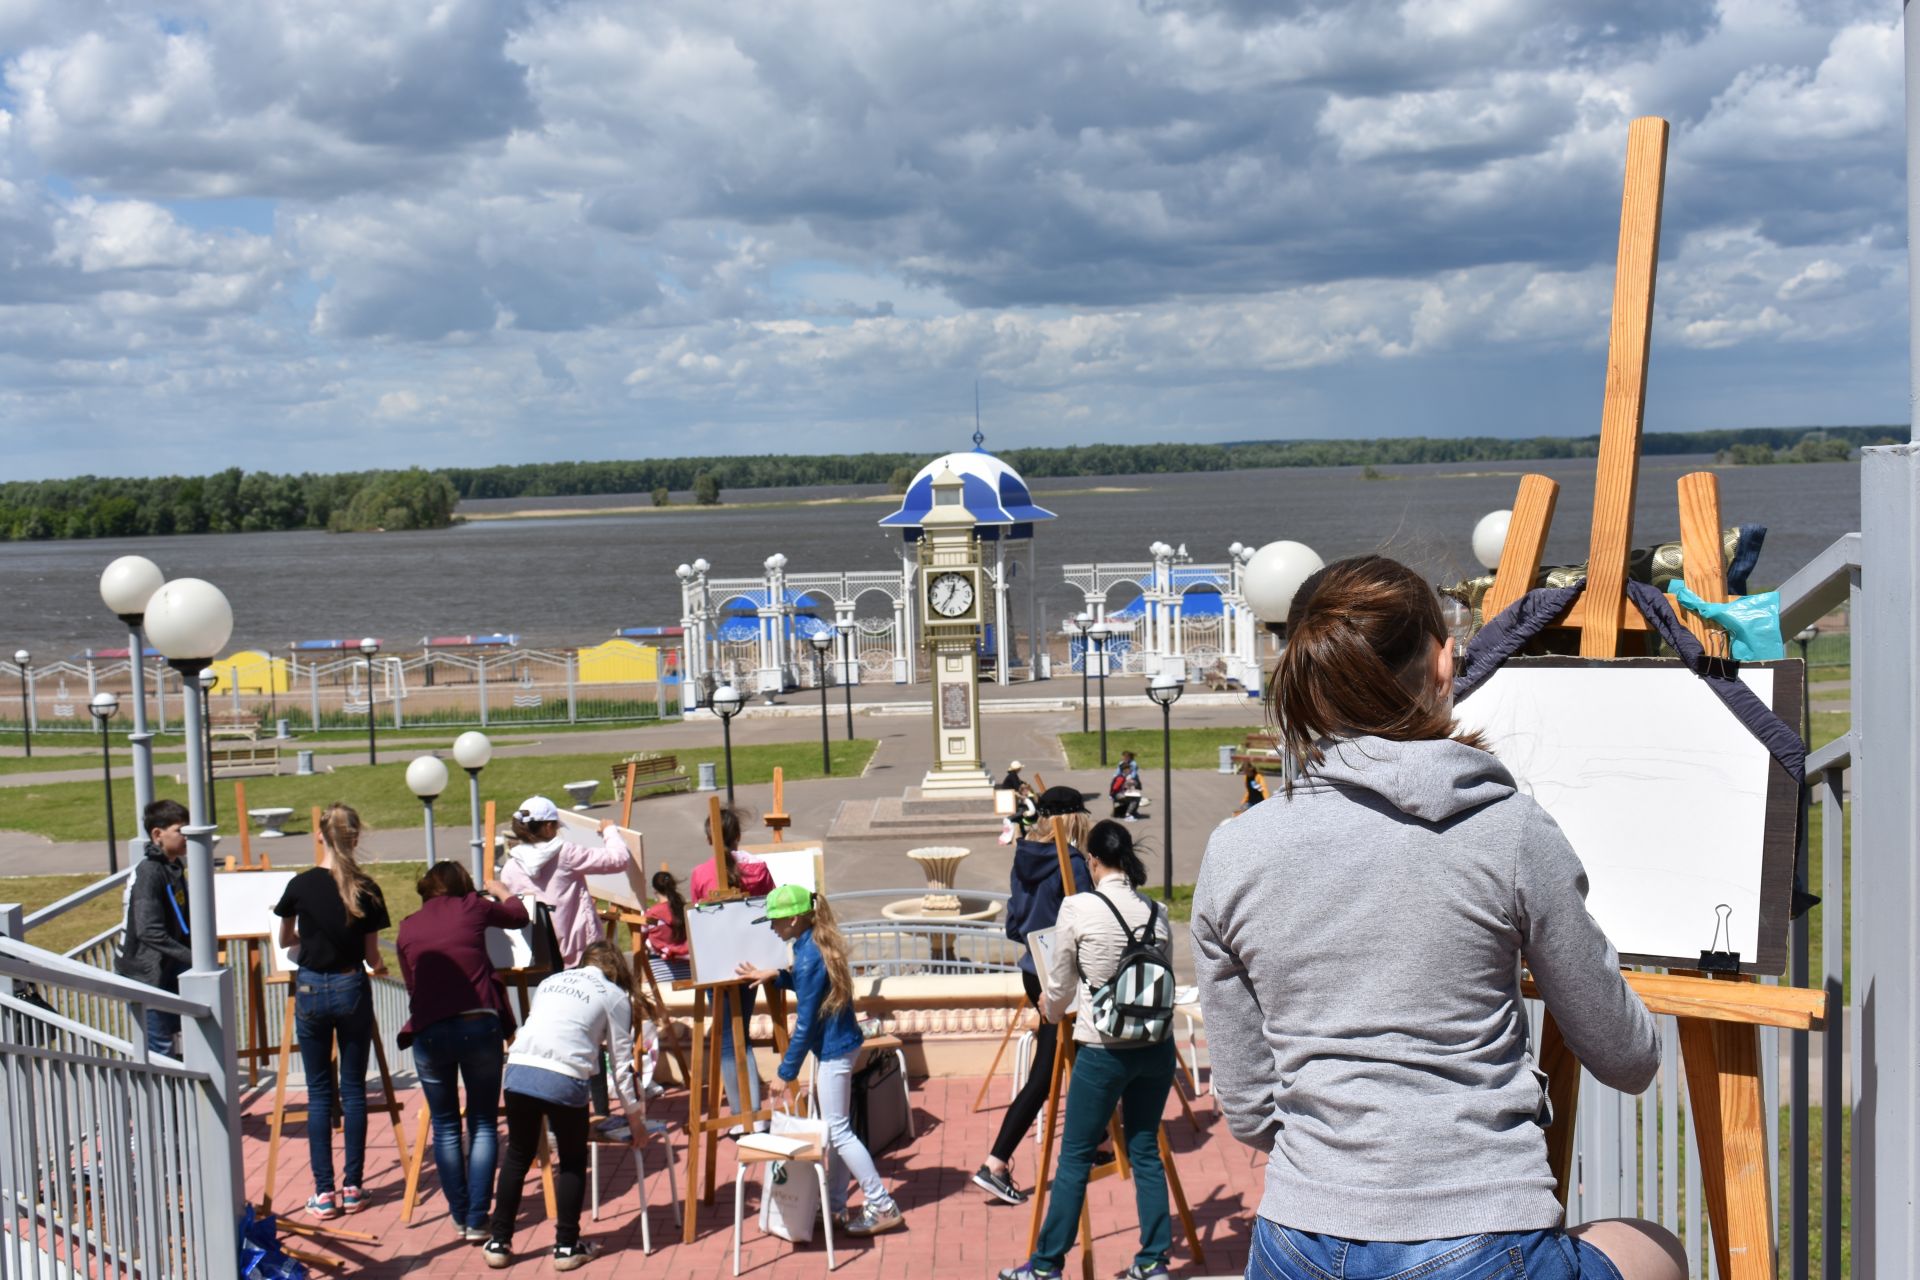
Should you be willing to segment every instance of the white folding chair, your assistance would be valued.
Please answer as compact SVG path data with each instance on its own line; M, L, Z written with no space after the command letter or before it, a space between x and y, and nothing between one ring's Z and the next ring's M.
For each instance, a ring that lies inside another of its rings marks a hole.
M786 1152L784 1142L776 1147L770 1135L748 1134L740 1137L735 1144L736 1164L732 1275L739 1276L744 1210L744 1183L748 1169L778 1161L794 1166L811 1167L818 1181L819 1205L823 1228L828 1271L832 1271L837 1266L833 1240L833 1217L827 1192L826 1153L822 1148L810 1145L795 1152Z
M600 1216L600 1155L602 1147L617 1147L616 1162L619 1154L631 1153L635 1163L635 1175L640 1207L640 1223L644 1256L651 1253L650 1212L646 1183L647 1173L644 1149L602 1140L596 1136L589 1140L591 1221L598 1221ZM670 1199L676 1227L680 1225L682 1212L678 1195L673 1156L664 1125L650 1130L662 1145Z

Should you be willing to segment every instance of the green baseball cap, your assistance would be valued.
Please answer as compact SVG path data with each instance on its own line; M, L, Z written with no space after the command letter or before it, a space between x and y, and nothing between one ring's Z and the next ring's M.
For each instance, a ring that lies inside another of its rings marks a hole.
M813 910L813 894L807 889L797 883L777 886L767 898L765 914L755 919L753 923L761 923L773 920L795 917L807 914Z

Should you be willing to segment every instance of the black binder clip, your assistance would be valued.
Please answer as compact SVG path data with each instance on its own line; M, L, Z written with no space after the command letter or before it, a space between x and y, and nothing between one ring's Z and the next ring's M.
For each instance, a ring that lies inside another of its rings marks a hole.
M1740 973L1740 957L1737 951L1719 949L1724 938L1727 944L1731 945L1730 917L1732 908L1725 903L1716 907L1716 925L1711 948L1699 952L1698 968L1705 973Z

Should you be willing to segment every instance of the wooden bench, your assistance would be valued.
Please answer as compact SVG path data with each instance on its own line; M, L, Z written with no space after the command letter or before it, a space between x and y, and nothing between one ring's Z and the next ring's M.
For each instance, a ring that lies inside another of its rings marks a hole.
M216 778L279 774L280 768L281 748L270 743L261 743L247 738L223 741L216 739L210 748L209 761L212 776Z
M626 781L629 768L634 770L637 799L657 789L682 790L692 787L691 780L678 762L677 755L663 753L648 756L636 761L624 761L614 764L611 769L616 801L625 798Z

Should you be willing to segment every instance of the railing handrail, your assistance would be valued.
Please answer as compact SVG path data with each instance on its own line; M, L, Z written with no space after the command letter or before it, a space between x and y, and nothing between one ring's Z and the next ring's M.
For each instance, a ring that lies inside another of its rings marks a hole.
M113 873L26 916L22 922L23 931L29 931L58 917L110 891L133 876L135 868L130 866L120 871Z
M147 1008L197 1018L210 1017L212 1012L209 1006L37 948L29 944L0 935L0 976L27 982L49 982L94 996L140 1004Z
M1814 774L1833 768L1847 768L1851 766L1857 747L1856 733L1850 730L1824 745L1808 753L1803 770L1810 780Z
M1842 535L1778 586L1781 633L1790 637L1847 600L1851 575L1860 568L1862 539L1859 531Z

